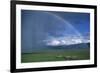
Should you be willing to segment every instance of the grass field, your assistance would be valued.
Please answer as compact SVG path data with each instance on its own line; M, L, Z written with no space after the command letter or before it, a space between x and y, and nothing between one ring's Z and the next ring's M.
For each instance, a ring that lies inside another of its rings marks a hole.
M53 61L63 61L67 60L65 61L69 60L67 61L72 60L85 60L90 59L90 55L89 50L85 50L87 49L83 50L79 50L75 51L76 50L72 51L65 51L57 52L59 51L51 52L41 52L27 53L22 53L21 57L21 61L22 63L35 62L40 62Z

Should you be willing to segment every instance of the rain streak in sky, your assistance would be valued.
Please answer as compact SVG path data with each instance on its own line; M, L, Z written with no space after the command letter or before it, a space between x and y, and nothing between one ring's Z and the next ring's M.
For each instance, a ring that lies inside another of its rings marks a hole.
M88 13L83 13L67 12L59 12L51 11L53 12L49 11L43 11L27 10L21 10L21 45L22 51L26 50L27 52L27 50L31 51L36 49L40 49L41 47L50 46L68 45L69 45L81 43L85 43L90 42L90 14Z

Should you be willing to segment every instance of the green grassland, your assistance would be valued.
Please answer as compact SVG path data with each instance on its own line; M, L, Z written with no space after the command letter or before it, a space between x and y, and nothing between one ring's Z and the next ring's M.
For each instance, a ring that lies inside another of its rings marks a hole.
M89 50L85 50L87 49L83 50L79 50L75 51L76 50L72 51L67 50L69 51L64 51L58 52L60 51L48 52L40 52L26 53L22 53L21 57L21 61L22 63L35 62L41 62L54 61L63 61L76 60L85 60L90 59L90 55Z

